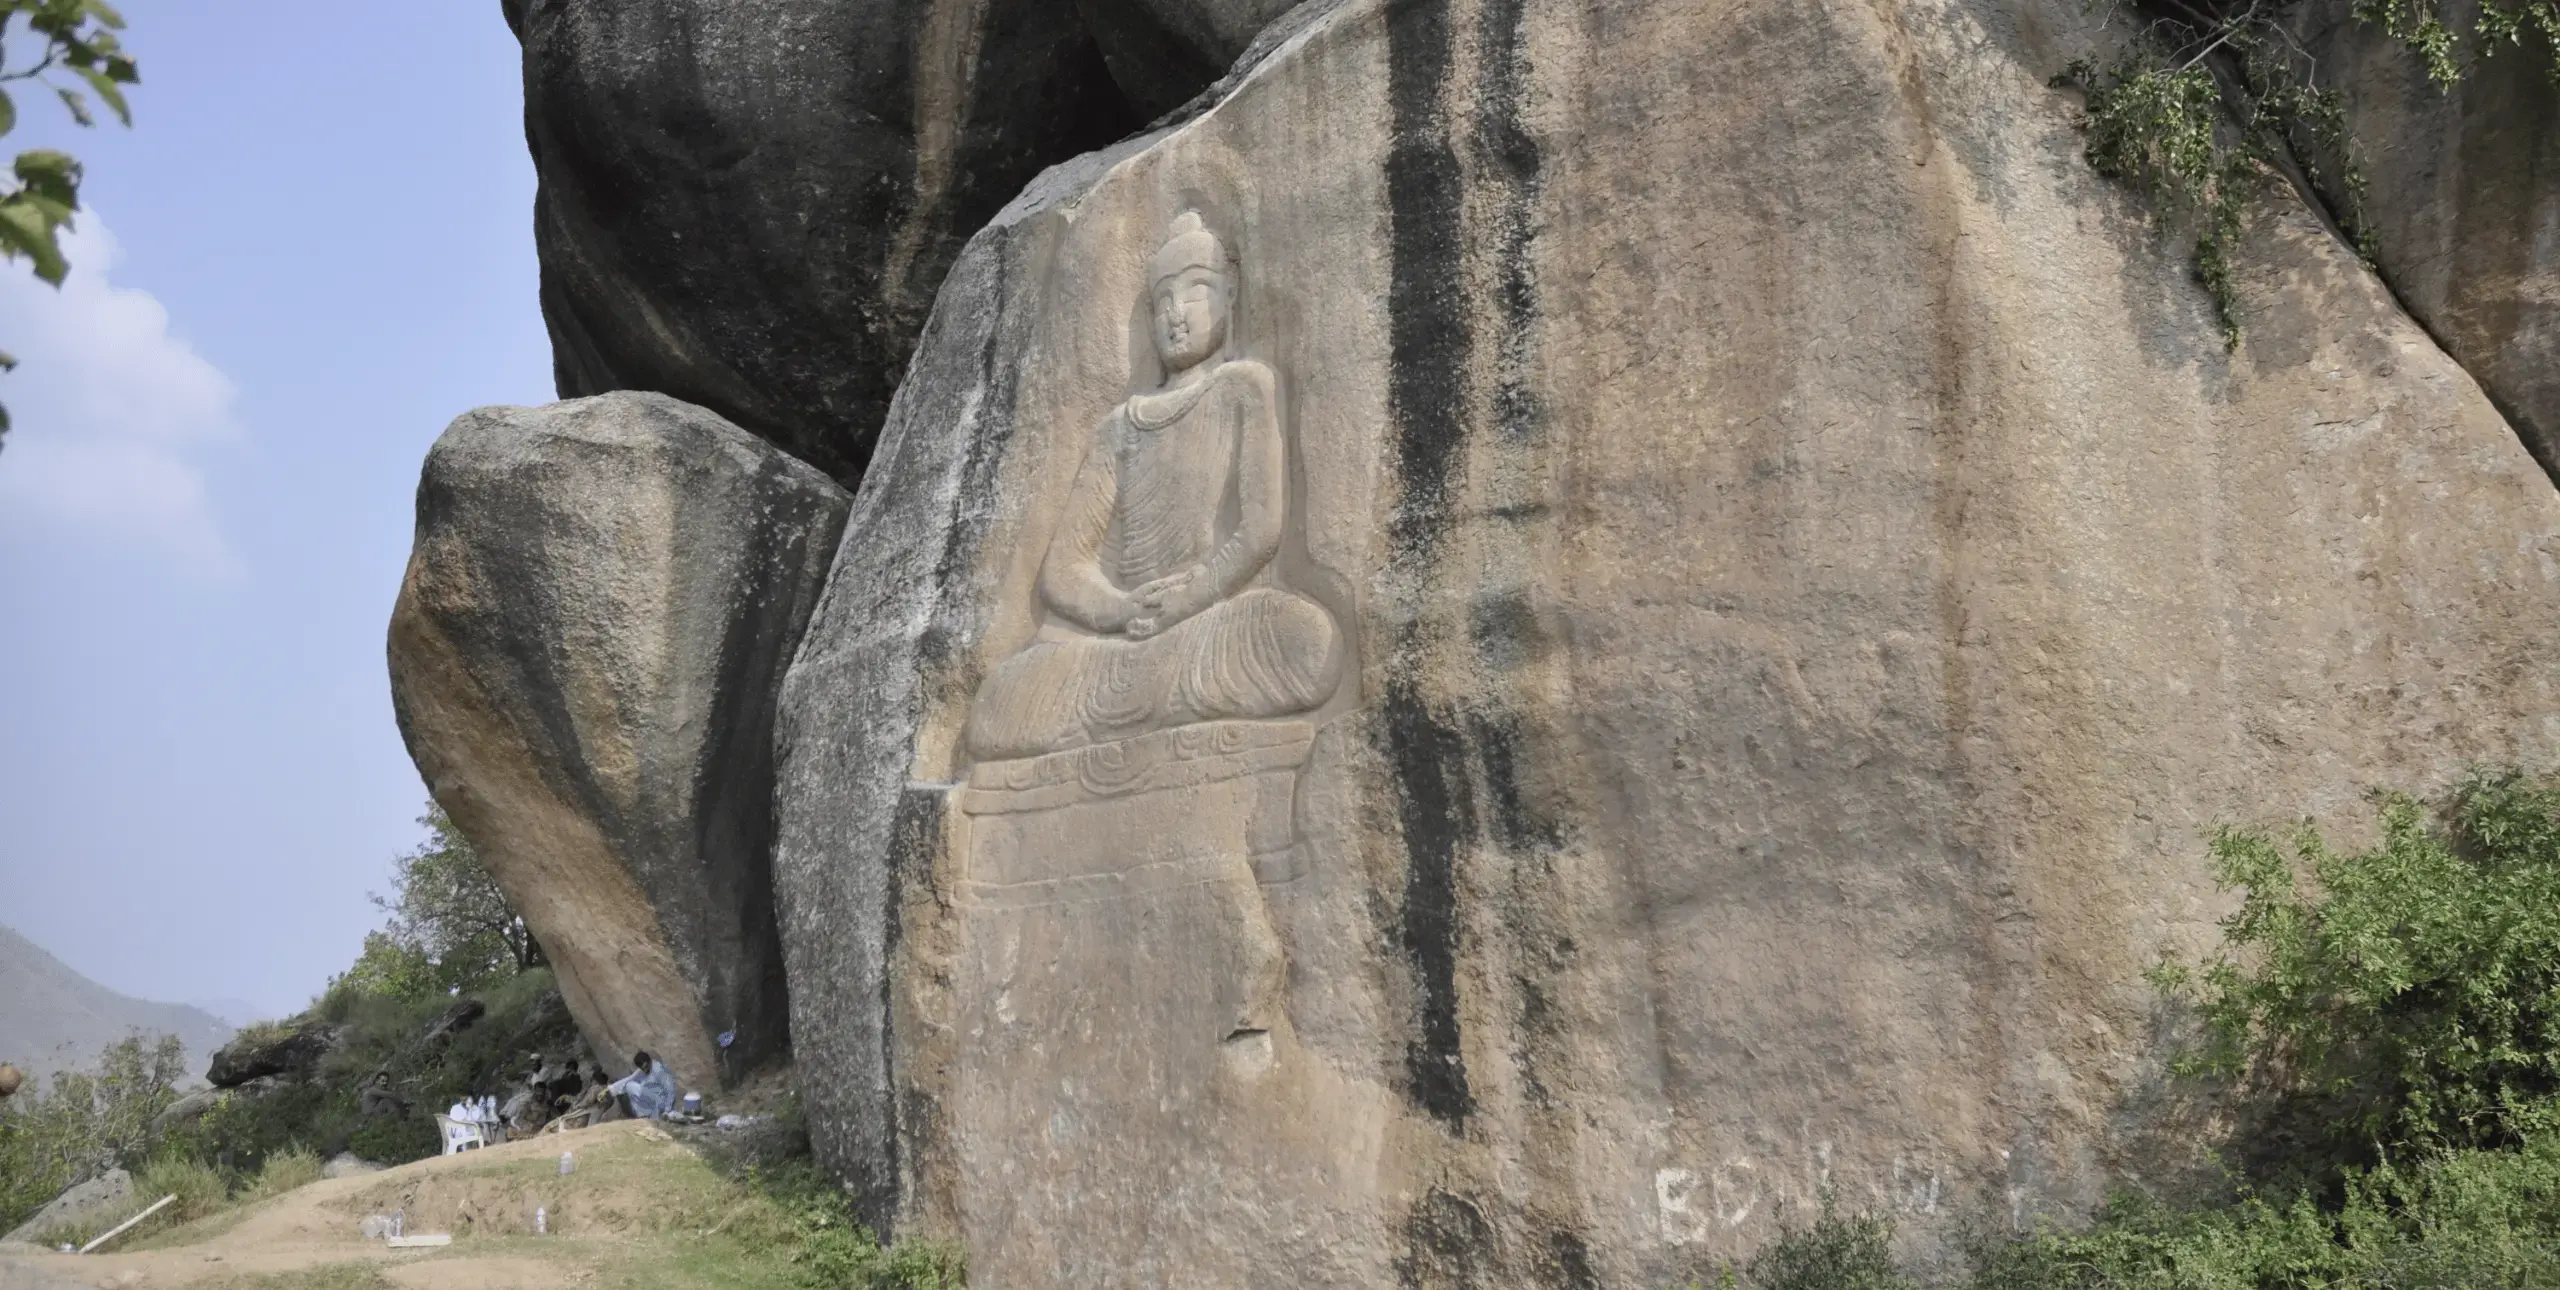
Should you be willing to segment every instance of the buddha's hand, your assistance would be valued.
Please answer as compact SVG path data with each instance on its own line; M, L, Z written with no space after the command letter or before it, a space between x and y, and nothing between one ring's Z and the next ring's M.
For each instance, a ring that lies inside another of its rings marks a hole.
M1200 568L1194 568L1142 584L1131 593L1131 600L1139 608L1125 629L1133 639L1147 639L1207 607L1207 598L1203 591L1211 584Z

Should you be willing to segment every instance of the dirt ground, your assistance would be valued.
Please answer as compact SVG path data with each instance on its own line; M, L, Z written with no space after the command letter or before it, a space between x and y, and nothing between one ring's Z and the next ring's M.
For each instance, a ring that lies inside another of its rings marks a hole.
M650 1124L621 1122L309 1185L263 1202L163 1232L137 1234L135 1249L85 1256L23 1251L0 1256L0 1290L162 1290L166 1288L316 1290L556 1290L667 1278L641 1275L661 1244L710 1231L734 1192L695 1154ZM409 1235L449 1233L454 1243L438 1249L392 1249L358 1231L365 1216L397 1212ZM574 1153L574 1172L562 1177L557 1165L562 1151ZM547 1233L534 1233L536 1207L545 1211Z

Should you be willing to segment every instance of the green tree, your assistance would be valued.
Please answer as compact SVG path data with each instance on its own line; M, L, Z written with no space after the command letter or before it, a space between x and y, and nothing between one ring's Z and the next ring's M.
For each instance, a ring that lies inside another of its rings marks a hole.
M2381 844L2353 853L2335 850L2306 822L2284 844L2261 832L2225 829L2212 844L2220 883L2243 892L2241 907L2223 923L2225 948L2198 971L2167 965L2157 976L2162 985L2194 992L2212 1038L2190 1067L2301 1105L2333 1136L2329 1147L2342 1161L2437 1148L2511 1148L2535 1130L2560 1127L2560 844L2560 787L2510 772L2474 774L2457 787L2436 817L2405 795L2380 800Z
M419 822L429 835L417 849L396 859L391 895L373 899L390 916L385 930L368 938L365 953L350 973L397 995L471 988L546 963L539 943L481 861L476 851L440 807L431 803Z
M83 128L94 124L91 95L123 124L130 125L130 109L122 88L139 82L136 62L122 50L115 33L124 27L123 17L104 0L0 0L0 136L13 130L18 120L12 88L49 90ZM10 186L0 189L0 258L29 260L37 277L59 288L69 269L58 236L71 227L79 209L80 163L66 152L33 148L16 154ZM16 358L0 352L0 371L16 367ZM10 426L5 407L0 407L0 439ZM32 45L36 53L22 64L12 59Z
M104 1049L93 1071L59 1073L41 1094L31 1087L0 1104L0 1231L11 1227L67 1187L113 1167L138 1167L149 1151L152 1120L176 1098L172 1085L187 1074L182 1046L173 1034L150 1039L135 1034Z

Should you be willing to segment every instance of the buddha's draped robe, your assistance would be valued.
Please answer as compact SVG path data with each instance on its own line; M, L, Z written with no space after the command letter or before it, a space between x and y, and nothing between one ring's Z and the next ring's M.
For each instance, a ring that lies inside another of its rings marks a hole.
M1337 628L1324 608L1277 585L1271 566L1287 520L1286 462L1271 371L1257 362L1228 361L1194 384L1132 399L1104 419L1084 460L1042 566L1038 587L1049 616L1035 642L994 669L979 691L967 733L970 752L983 759L1027 757L1207 720L1272 718L1312 711L1333 693L1341 666ZM1130 619L1149 617L1131 594L1155 579L1196 569L1205 605L1142 640L1127 634Z

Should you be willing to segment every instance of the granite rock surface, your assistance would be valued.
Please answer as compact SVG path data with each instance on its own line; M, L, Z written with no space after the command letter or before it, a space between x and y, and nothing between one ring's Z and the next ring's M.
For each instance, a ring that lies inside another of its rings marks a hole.
M544 947L569 1008L598 1057L618 1071L643 1047L666 1061L688 1088L711 1089L789 1052L785 989L771 897L771 719L782 672L813 606L850 499L828 477L710 412L658 394L619 393L536 408L485 408L460 417L430 451L419 489L417 538L389 631L389 659L400 728L431 792L474 846Z
M540 181L534 222L557 384L563 398L630 389L662 392L711 409L847 483L858 479L917 332L957 248L1043 167L1121 137L1216 80L1283 0L507 0L506 17L523 45L527 135Z
M2551 74L2555 53L2537 42L2510 48L2464 44L2466 77L2450 89L2433 83L2417 55L2373 26L2353 19L2348 0L2324 0L2304 7L2299 18L2305 48L2318 58L2326 83L2341 92L2347 128L2369 186L2361 205L2378 269L2401 302L2482 386L2555 481L2560 481L2560 82ZM2478 5L2468 0L2448 8L2456 29L2467 30ZM2346 195L2332 190L2332 207L2345 212Z
M2139 198L2090 173L2051 72L2098 40L2073 5L2017 0L1852 5L1343 0L1267 52L1199 116L1051 170L975 237L943 283L779 703L775 869L803 1091L817 1148L884 1226L962 1240L975 1278L1002 1286L1655 1286L1704 1277L1810 1213L1823 1189L1894 1214L1919 1265L1946 1258L1965 1222L2029 1226L2197 1164L2159 1064L2160 1005L2141 973L2213 938L2208 829L2306 818L2359 837L2369 789L2442 787L2470 763L2560 756L2560 498L2489 397L2312 213L2275 190L2240 255L2248 338L2225 353L2209 302Z
M69 1188L0 1240L15 1243L31 1242L52 1229L72 1224L130 1199L134 1189L131 1175L122 1168L110 1168L103 1173Z

